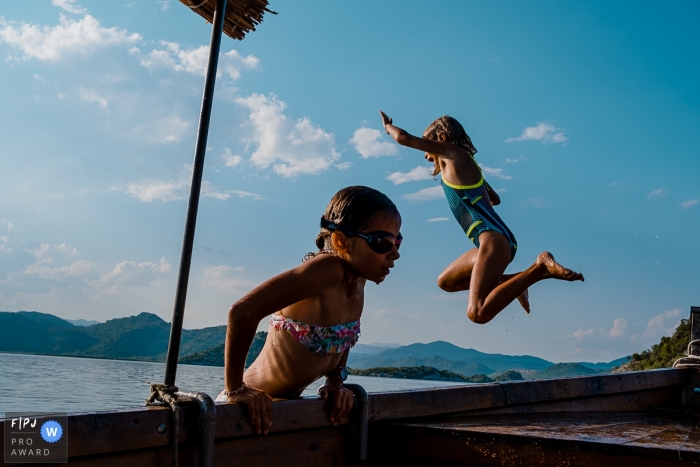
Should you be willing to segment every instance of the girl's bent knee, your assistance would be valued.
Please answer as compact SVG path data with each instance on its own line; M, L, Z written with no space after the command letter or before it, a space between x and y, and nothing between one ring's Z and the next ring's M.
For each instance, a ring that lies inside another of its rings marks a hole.
M448 293L455 292L456 290L455 284L453 284L448 278L441 274L438 278L437 280L437 284L440 289Z
M476 324L484 324L488 323L491 319L483 314L480 310L476 310L470 307L467 311L467 315L470 320Z

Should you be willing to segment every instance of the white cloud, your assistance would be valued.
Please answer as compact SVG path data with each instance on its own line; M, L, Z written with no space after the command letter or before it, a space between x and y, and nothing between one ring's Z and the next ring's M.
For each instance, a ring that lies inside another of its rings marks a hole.
M140 59L140 64L150 70L158 67L162 67L170 70L204 76L206 72L206 68L209 54L209 45L203 45L196 48L181 48L178 43L165 41L161 41L162 49L153 50ZM220 54L217 70L218 75L224 73L234 80L238 79L243 69L253 70L259 66L259 59L253 55L243 56L235 49L225 53ZM139 49L131 49L134 54L140 54Z
M74 256L78 254L78 250L70 245L66 243L62 243L62 244L55 246L55 250L56 250L60 252L68 254L70 256Z
M544 200L540 198L531 197L526 199L521 203L522 206L526 206L541 207L544 205Z
M560 129L553 126L553 125L541 122L536 126L526 128L519 137L508 138L505 142L514 142L531 140L540 141L544 143L548 143L552 142L557 143L564 143L569 139Z
M87 10L83 8L76 5L76 0L52 0L52 4L70 13L78 14L82 14L87 12Z
M242 157L238 155L233 155L230 149L226 148L222 156L225 162L224 166L233 168L239 165L242 161Z
M349 169L352 165L352 164L353 163L345 161L347 162L343 162L336 164L335 163L335 167L340 170L345 170Z
M38 262L49 263L53 262L52 258L47 256L50 252L51 249L50 244L41 243L38 249L32 250L34 256Z
M666 194L666 189L664 188L660 188L650 192L647 196L647 198L652 198L665 196Z
M53 268L36 264L27 266L22 272L22 274L38 277L42 279L49 279L51 280L60 279L77 276L86 276L91 274L94 272L92 263L90 262L81 260L75 262L69 266L65 266Z
M90 91L80 88L79 90L80 98L84 101L91 103L97 103L100 107L104 109L108 107L108 101L105 97L101 96L94 91Z
M431 171L432 173L433 168L431 167L418 166L406 173L400 172L395 172L390 174L386 179L392 181L396 185L408 182L415 181L432 179Z
M126 191L129 194L143 202L151 202L158 199L164 202L185 199L186 191L189 186L189 181L182 178L181 179L170 181L145 180L128 184Z
M51 255L52 249L51 245L46 243L41 243L39 247L31 251L35 258L37 264L52 264L54 261ZM53 246L53 250L71 257L78 254L78 250L67 243L61 243L63 244Z
M434 222L442 222L449 221L449 218L445 217L439 217L435 218L432 218L425 221L430 223Z
M169 8L169 4L170 0L158 0L158 3L161 4L161 11L167 11Z
M144 180L137 182L129 183L124 191L143 202L151 202L158 199L164 202L186 199L188 195L191 182L192 166L186 166L187 171L182 173L176 180ZM230 198L230 192L223 192L219 191L209 182L205 180L202 182L200 194L203 197L209 197L221 200L226 200Z
M643 334L639 336L633 334L631 337L632 342L642 339L647 340L657 340L663 336L671 336L680 322L681 309L674 309L672 310L666 310L662 313L650 319Z
M609 336L614 337L620 337L624 335L626 330L627 325L627 321L623 318L615 318L613 325L609 332Z
M180 142L182 138L190 127L192 122L184 120L178 115L171 115L171 116L153 119L145 124L134 127L131 131L134 135L144 136L149 142L161 144L167 144ZM187 136L191 136L188 132Z
M148 262L137 263L134 261L125 261L118 263L112 271L98 280L91 281L89 285L98 286L108 286L113 287L106 292L112 293L117 289L113 288L118 285L135 286L147 286L170 272L172 267L165 257L162 257L159 264Z
M250 141L257 146L250 158L251 163L262 169L272 166L274 172L285 177L293 177L304 174L315 174L329 169L340 157L336 147L334 135L316 126L307 118L292 120L285 115L286 103L280 100L274 95L264 96L257 93L245 98L236 98L236 102L250 110L249 119L252 128Z
M141 41L141 36L116 27L110 28L103 28L98 20L87 13L82 19L75 21L61 14L58 26L38 26L26 23L8 22L0 17L0 41L22 52L25 60L33 58L43 61L56 61L66 56L80 54L86 57L100 48L115 45L131 44ZM62 4L70 5L70 1Z
M511 180L512 178L513 177L504 173L502 168L493 168L481 165L482 166L480 166L484 173L490 176L507 180Z
M13 225L9 222L5 221L6 225L6 235L0 236L0 252L4 251L5 252L12 252L13 250L9 245L14 236L16 230Z
M248 290L257 285L250 281L235 276L234 272L243 270L240 268L233 268L229 266L214 266L201 269L202 275L201 286L206 289L221 290L229 292L239 292L243 290Z
M376 157L398 154L397 145L387 141L379 141L384 138L380 130L363 127L355 130L353 136L349 141L363 158Z
M498 192L496 193L503 194L507 192L507 189L503 188L499 188L494 191Z
M687 209L699 203L700 201L700 200L696 199L690 199L692 200L687 200L681 203L681 206L685 209Z
M250 192L239 190L232 190L226 192L229 193L234 194L240 198L251 198L255 200L264 200L265 198L258 194Z
M414 193L403 195L402 198L411 201L426 201L444 198L444 189L440 186L434 186L436 187L431 187L420 190Z
M506 163L518 163L522 161L527 161L528 159L526 156L522 155L518 156L520 157L514 158L506 158Z
M615 338L624 336L627 326L627 322L623 317L614 319L612 328L608 331L603 328L590 328L586 329L582 328L572 333L564 335L557 335L554 339L573 339L578 341L587 340L598 340L602 338Z
M597 329L591 328L587 330L581 329L580 329L571 334L571 338L572 337L577 340L581 340L587 338L595 336L596 334L605 331L602 329Z

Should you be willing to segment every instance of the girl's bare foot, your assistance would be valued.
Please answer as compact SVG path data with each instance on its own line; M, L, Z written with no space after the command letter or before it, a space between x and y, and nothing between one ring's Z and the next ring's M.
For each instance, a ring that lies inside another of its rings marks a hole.
M525 311L529 314L530 312L529 296L529 292L527 288L523 293L518 296L517 299L520 304Z
M536 263L539 266L546 268L545 278L552 278L569 281L575 281L577 280L584 281L583 275L564 267L556 262L552 254L548 252L542 252L538 257Z

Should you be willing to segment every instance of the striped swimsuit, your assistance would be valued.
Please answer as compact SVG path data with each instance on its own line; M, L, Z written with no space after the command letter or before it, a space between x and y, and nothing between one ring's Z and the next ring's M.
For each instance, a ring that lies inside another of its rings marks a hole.
M495 211L488 200L485 180L482 176L480 181L474 185L467 186L453 185L443 179L441 183L453 214L467 236L479 248L479 235L486 231L495 231L504 235L509 242L511 251L511 261L514 257L517 249L517 241L512 233Z

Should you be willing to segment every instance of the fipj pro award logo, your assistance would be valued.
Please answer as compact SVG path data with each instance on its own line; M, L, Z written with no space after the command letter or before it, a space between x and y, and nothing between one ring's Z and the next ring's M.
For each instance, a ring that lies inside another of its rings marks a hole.
M4 463L67 463L67 415L63 413L49 413L6 412L4 420Z

